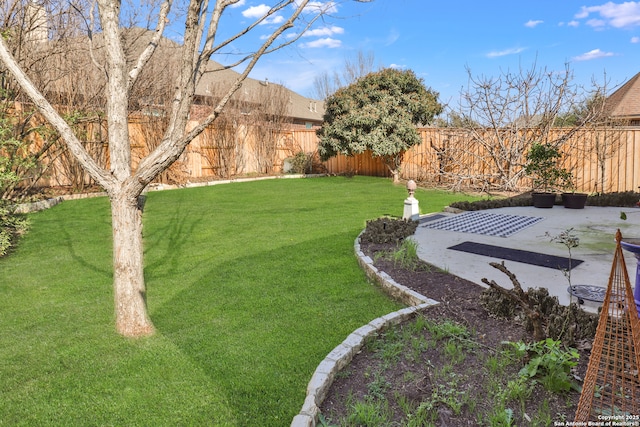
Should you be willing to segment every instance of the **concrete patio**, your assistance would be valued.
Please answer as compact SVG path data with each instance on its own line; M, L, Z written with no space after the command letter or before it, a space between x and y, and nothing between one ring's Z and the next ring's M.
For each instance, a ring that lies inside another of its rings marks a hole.
M533 218L535 222L505 237L466 231L455 231L431 228L438 222L461 214L441 212L421 216L421 222L414 235L418 243L418 254L420 258L450 273L484 286L481 279L486 278L508 288L513 287L507 276L489 265L490 262L501 262L500 258L457 251L448 248L463 242L476 242L506 248L517 249L568 258L569 252L565 245L551 241L550 237L572 228L572 234L579 238L579 246L571 250L572 259L584 261L571 270L571 284L596 286L606 288L611 270L615 246L615 233L619 228L624 238L640 237L640 208L602 207L587 207L581 210L567 209L561 206L556 206L550 209L539 209L531 207L510 207L481 211L490 214ZM515 274L525 290L530 287L545 287L564 304L570 303L569 283L562 270L537 266L515 261L505 261L506 267ZM636 259L631 253L624 251L624 256L632 287L635 287ZM594 312L600 304L585 301L584 308ZM621 211L626 213L627 220L620 219ZM420 200L422 206L428 205L428 201ZM431 221L432 215L443 216ZM476 231L487 232L480 227Z

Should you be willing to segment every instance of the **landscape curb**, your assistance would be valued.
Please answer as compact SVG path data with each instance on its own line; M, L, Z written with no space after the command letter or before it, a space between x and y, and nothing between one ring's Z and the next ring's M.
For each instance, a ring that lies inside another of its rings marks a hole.
M368 278L377 284L392 297L410 306L375 319L351 333L343 342L333 349L317 367L308 384L306 397L301 410L292 420L291 427L315 427L318 422L319 408L325 399L337 373L351 362L353 358L360 350L367 341L389 326L400 324L414 316L419 312L438 303L396 282L386 273L376 268L373 264L373 260L362 252L360 245L360 235L353 245L360 265L364 270Z
M370 338L374 337L381 331L390 326L399 324L411 318L421 311L438 303L396 282L386 273L376 268L373 264L373 260L360 249L360 235L355 239L354 248L359 264L369 279L381 288L393 298L407 305L407 307L375 319L351 333L343 342L333 349L317 367L308 384L306 397L300 413L293 418L291 427L314 427L318 424L319 407L325 399L337 373L351 362L353 358ZM61 196L32 203L19 204L13 207L13 211L21 214L40 211L54 206L65 200L106 196L106 192L97 193ZM318 177L323 175L285 175L281 176L250 178L246 178L179 185L155 185L147 191L155 191L206 186L222 184L270 179Z
M191 188L233 183L247 182L276 179L289 179L312 178L328 176L325 174L287 174L285 175L277 175L260 177L240 178L192 183L180 184L175 185L171 184L150 184L143 194L149 191L159 191L186 188ZM35 212L50 208L66 200L73 200L97 197L103 197L107 196L107 192L96 192L94 193L85 193L64 195L35 202L17 204L12 206L13 212L17 214L23 214Z
M16 214L24 214L44 210L52 207L62 202L64 199L62 196L43 200L37 202L17 204L10 207L11 211Z

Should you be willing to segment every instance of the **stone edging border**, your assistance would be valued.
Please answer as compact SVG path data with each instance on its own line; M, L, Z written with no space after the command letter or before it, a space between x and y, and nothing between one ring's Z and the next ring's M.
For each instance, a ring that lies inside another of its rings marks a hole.
M333 349L317 367L308 384L306 397L300 413L293 418L291 427L315 427L318 421L319 407L327 396L329 388L333 382L337 373L351 362L352 358L356 355L368 340L382 330L392 325L396 325L409 319L421 311L438 303L396 282L386 273L376 268L373 264L373 260L361 251L360 242L360 235L355 242L354 247L359 263L368 277L394 298L410 306L408 307L385 315L374 320L352 332L343 342Z
M10 207L13 213L18 214L24 214L43 210L48 209L62 202L65 199L62 197L56 197L43 200L37 202L17 204Z
M351 362L352 358L356 355L368 340L389 326L400 324L414 316L419 312L438 303L396 282L386 273L376 268L373 264L373 260L362 252L360 245L360 235L355 239L354 248L359 263L365 272L368 278L378 285L393 298L405 303L408 307L375 319L351 333L343 342L333 349L317 367L307 387L307 394L300 413L292 420L291 427L315 427L318 421L319 407L327 396L329 388L333 382L337 373ZM47 209L67 200L91 197L106 196L106 193L93 193L88 195L75 195L61 196L32 203L19 204L12 207L15 213L28 213ZM247 178L180 185L181 186L159 185L154 186L148 191L158 191L189 187L195 187L269 179L316 177L307 175L287 175L272 177Z
M163 184L150 184L143 194L149 191L157 191L208 186L223 184L246 182L263 180L280 179L305 178L313 178L326 176L326 174L287 174L285 175L277 175L260 177L238 178L223 180L218 180L203 182L189 183L177 185ZM13 212L17 214L23 214L35 212L50 208L60 203L65 200L72 200L107 196L107 192L97 192L95 193L88 193L65 195L36 202L13 205Z

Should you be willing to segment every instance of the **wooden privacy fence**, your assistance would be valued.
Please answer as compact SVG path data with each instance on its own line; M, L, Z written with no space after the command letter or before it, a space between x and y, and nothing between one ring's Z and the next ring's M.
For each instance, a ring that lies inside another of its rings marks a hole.
M402 177L409 179L439 181L454 187L499 187L508 184L520 190L531 188L531 180L524 175L523 167L525 162L524 157L529 148L510 151L509 144L495 148L481 143L479 139L490 140L472 136L466 130L429 128L420 130L423 143L414 147L405 154ZM563 166L573 174L576 191L597 192L635 191L640 183L640 128L598 128L582 129L572 134L562 143L563 159ZM568 130L560 128L551 131L547 138L548 141L561 140Z
M286 160L301 152L315 157L316 171L334 174L354 174L374 176L392 176L380 158L375 158L368 152L351 157L339 156L321 163L317 155L318 141L315 130L293 129L274 133L272 151L265 152L248 128L239 127L226 134L212 128L206 131L191 143L177 162L160 179L181 182L229 177L242 175L282 173ZM471 187L487 190L503 188L507 185L517 190L529 190L531 182L523 173L524 150L513 150L508 146L492 147L482 143L480 138L463 129L441 128L420 128L422 143L404 153L400 178L439 184L456 189ZM640 129L628 127L585 129L575 132L563 143L564 165L574 174L576 191L593 192L636 191L640 183ZM157 145L162 129L161 124L138 120L130 123L134 168L139 160ZM105 142L107 133L102 123L90 126L85 132L92 146L100 145L103 149L95 150L100 164L108 165L109 160ZM70 185L68 169L56 159L42 185ZM548 139L558 138L567 129L554 129Z
M499 156L496 148L484 145L467 130L447 128L421 128L420 132L422 143L404 153L400 176L404 179L435 183L459 189L469 186L486 190L500 188L507 184L518 190L530 190L531 180L525 176L523 170L525 150L512 150L511 159L505 160L506 155ZM562 144L564 166L573 173L576 191L589 192L603 192L636 191L640 183L640 129L628 127L582 129L574 133ZM340 155L324 163L329 173L343 173L347 172L375 176L391 176L381 159L373 158L369 152L349 158ZM305 131L293 131L293 139L313 139L316 133ZM551 130L548 140L560 139L567 129ZM499 149L509 150L508 146ZM313 146L309 140L308 146Z

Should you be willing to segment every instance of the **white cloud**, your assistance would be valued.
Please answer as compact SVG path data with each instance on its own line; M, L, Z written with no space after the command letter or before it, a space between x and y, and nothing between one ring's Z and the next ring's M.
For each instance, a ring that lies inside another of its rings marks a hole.
M635 44L636 43L640 43L640 37L636 36L635 36L630 39L630 42Z
M246 1L244 0L239 0L238 2L231 5L230 6L231 8L235 8L240 7L245 5Z
M325 38L321 38L310 42L300 44L300 46L304 48L338 48L342 46L342 41L328 37Z
M285 19L283 16L279 15L275 15L273 16L261 23L261 25L272 24L281 24Z
M310 1L305 7L304 12L317 14L322 13L333 13L337 12L337 7L335 2L331 1L326 2L316 1ZM251 6L242 12L242 16L246 18L258 19L261 18L271 10L271 6L265 4L261 4L256 6ZM261 22L260 25L276 24L280 24L284 22L285 18L279 14L275 14ZM246 0L240 0L239 4L235 4L234 8L240 5L244 5ZM295 0L292 6L295 7L299 7L299 1Z
M575 57L573 57L573 60L578 61L585 61L597 59L601 58L614 56L614 53L610 52L604 52L599 49L595 49Z
M391 68L399 70L403 70L407 68L407 65L393 64L394 63L390 64L389 68Z
M566 24L570 27L578 27L580 25L579 22L580 21L573 20L569 22Z
M522 52L526 49L524 48L510 48L512 49L508 49L500 51L495 51L489 52L486 56L489 58L501 57L504 56L517 54Z
M259 18L265 15L271 8L270 6L263 4L259 5L250 7L242 12L242 15L246 18Z
M606 21L599 19L591 19L586 21L586 25L597 29L601 29L605 27L606 25Z
M539 20L530 20L524 24L526 27L530 28L534 28L539 25L543 23L545 21Z
M242 12L242 15L246 18L258 19L261 18L271 10L270 6L263 4L259 5L250 7ZM260 25L277 24L284 22L284 17L280 15L276 14L269 17L260 23Z
M580 11L573 16L577 19L582 19L586 18L589 14L590 13L587 7L585 6L583 6Z
M610 1L600 6L583 6L579 12L574 17L578 19L585 19L592 14L598 14L600 19L594 19L587 21L587 25L599 27L607 25L617 28L626 28L640 25L640 2L629 1L618 4Z
M325 27L314 29L308 31L303 34L304 37L312 37L331 36L337 34L344 34L344 28L336 26L332 26L330 27Z

